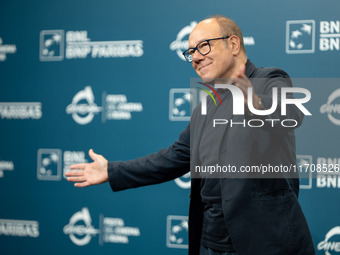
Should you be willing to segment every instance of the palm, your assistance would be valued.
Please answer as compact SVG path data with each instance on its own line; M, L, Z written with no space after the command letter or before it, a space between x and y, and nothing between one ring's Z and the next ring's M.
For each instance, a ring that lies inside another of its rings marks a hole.
M75 182L74 187L85 187L94 185L101 184L108 181L107 166L107 160L101 155L94 153L92 149L89 152L90 157L94 160L92 163L86 163L71 165L69 169L79 169L81 170L71 171L64 174L68 177L67 180L71 182Z

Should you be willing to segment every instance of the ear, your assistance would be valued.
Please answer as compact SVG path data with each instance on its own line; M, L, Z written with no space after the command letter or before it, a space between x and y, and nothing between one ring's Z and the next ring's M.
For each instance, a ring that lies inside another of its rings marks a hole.
M228 48L231 49L232 53L234 56L238 55L241 49L240 40L238 36L234 35L230 36L230 37L228 41Z

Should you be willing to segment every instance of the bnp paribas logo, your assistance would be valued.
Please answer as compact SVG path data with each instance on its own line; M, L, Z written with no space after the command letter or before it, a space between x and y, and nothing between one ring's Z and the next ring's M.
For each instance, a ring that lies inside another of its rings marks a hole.
M286 53L289 54L315 53L315 20L291 20L286 22Z
M59 61L63 60L64 56L64 30L42 30L40 34L40 61Z

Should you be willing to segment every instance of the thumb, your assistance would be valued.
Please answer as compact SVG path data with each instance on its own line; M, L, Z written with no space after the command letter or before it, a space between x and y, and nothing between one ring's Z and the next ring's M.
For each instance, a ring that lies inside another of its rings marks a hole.
M246 77L245 74L245 65L241 65L238 70L236 75L238 79L239 78L245 78Z
M240 65L233 73L231 77L232 79L245 78L245 65Z
M89 155L93 161L96 161L97 160L99 155L95 153L94 153L93 149L90 149L89 151Z

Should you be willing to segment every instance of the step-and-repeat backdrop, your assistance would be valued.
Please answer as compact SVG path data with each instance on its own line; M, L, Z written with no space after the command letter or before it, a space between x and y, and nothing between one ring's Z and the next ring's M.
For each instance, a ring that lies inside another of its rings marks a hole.
M340 254L340 177L338 169L340 161L340 84L336 78L340 78L340 3L336 1L220 1L157 1L153 0L135 1L41 1L1 1L0 7L0 254L187 254L187 221L190 186L190 175L163 184L113 193L108 184L81 189L74 188L64 177L71 164L91 161L87 151L91 148L111 161L133 159L169 146L186 126L190 116L189 88L191 78L197 77L190 64L186 63L180 53L188 46L188 35L197 22L214 14L225 15L235 20L243 31L248 57L258 66L276 66L285 70L294 78L312 93L311 100L305 105L312 114L297 131L297 164L311 166L314 173L301 181L300 202L307 218L318 254ZM320 170L326 167L334 166L334 171L326 173Z

